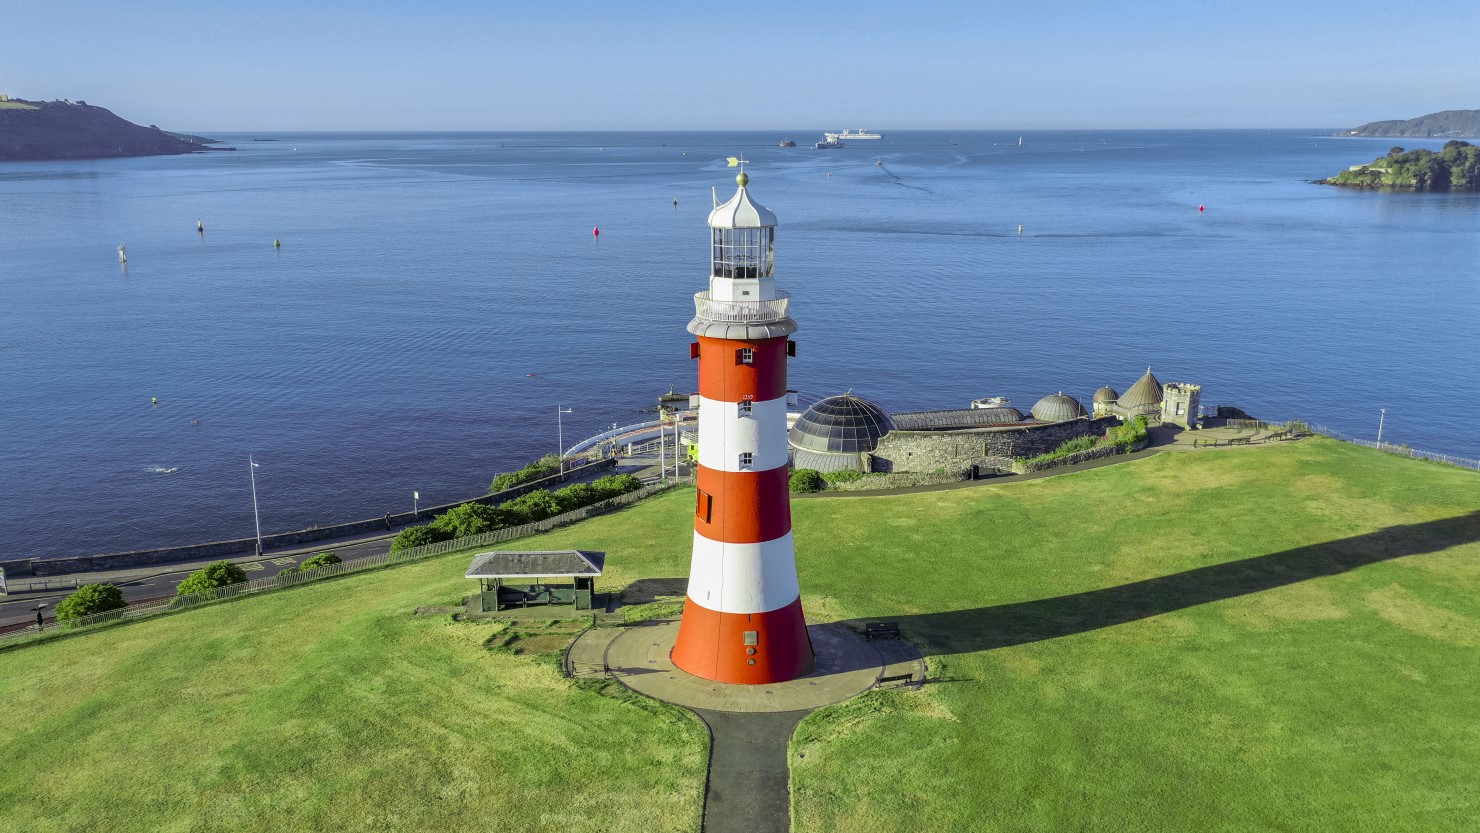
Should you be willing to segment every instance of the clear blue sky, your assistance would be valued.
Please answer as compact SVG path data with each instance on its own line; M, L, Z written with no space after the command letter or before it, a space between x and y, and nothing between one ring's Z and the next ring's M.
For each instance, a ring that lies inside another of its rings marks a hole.
M382 0L262 0L248 3L0 0L0 92L36 99L69 98L106 106L128 119L178 130L716 129L832 127L913 128L1338 127L1447 109L1480 108L1480 2L1197 2L1054 2L1050 0L978 3L786 2L386 2Z

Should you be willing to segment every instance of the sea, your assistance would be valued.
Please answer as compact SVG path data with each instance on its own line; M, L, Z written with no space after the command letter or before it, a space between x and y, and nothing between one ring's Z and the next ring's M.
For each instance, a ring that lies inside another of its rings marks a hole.
M887 132L885 139L814 151L815 131L596 133L217 133L235 152L108 160L0 163L0 537L6 558L71 556L253 535L253 485L264 533L396 513L483 493L493 476L608 428L649 418L660 394L696 387L685 328L708 273L707 213L736 190L727 156L746 157L752 196L778 215L776 271L800 328L790 376L804 403L850 390L895 411L963 407L977 397L1006 396L1023 409L1060 390L1087 402L1102 384L1123 391L1150 366L1162 381L1200 383L1204 405L1233 405L1263 419L1308 419L1363 438L1384 440L1466 457L1480 457L1480 194L1359 192L1311 183L1400 146L1438 148L1442 141L1331 137L1331 130Z

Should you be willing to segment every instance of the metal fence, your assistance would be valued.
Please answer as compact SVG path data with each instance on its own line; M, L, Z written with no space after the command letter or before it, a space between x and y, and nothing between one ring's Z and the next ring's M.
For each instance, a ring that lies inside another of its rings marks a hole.
M492 545L556 529L640 501L680 484L676 480L643 487L634 491L540 521L385 554L350 560L317 568L246 581L205 592L143 602L120 609L59 622L42 632L34 626L21 630L0 634L0 646L16 645L60 634L66 634L260 593L278 590L328 578L394 565L414 562L462 550Z
M1349 443L1371 448L1401 456L1432 461L1474 470L1480 470L1480 460L1414 449L1406 445L1360 439L1321 425L1305 422L1311 432Z

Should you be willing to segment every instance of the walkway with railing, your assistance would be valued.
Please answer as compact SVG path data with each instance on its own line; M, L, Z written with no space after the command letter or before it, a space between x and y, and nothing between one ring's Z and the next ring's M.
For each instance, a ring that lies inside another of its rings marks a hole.
M682 481L669 481L644 487L638 490L540 521L399 551L350 560L313 569L242 582L201 593L181 595L137 603L121 609L60 622L41 630L34 626L0 634L0 647L7 647L182 610L198 606L287 588L310 582L388 566L419 561L457 551L493 545L559 528L634 503L672 488Z

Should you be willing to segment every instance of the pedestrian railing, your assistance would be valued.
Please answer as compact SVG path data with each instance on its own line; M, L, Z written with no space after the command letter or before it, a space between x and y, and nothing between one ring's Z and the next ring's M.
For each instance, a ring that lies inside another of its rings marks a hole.
M645 486L634 491L540 521L379 555L349 560L316 568L247 581L200 593L186 594L133 604L121 609L63 621L43 630L34 626L21 630L0 634L0 648L23 644L59 634L66 634L290 587L338 576L395 565L415 562L463 550L487 546L549 531L634 503L680 485L681 480Z
M1360 439L1324 426L1306 422L1311 432L1349 443L1375 449L1397 455L1443 463L1469 469L1480 470L1480 460L1411 448L1405 444L1400 444Z

